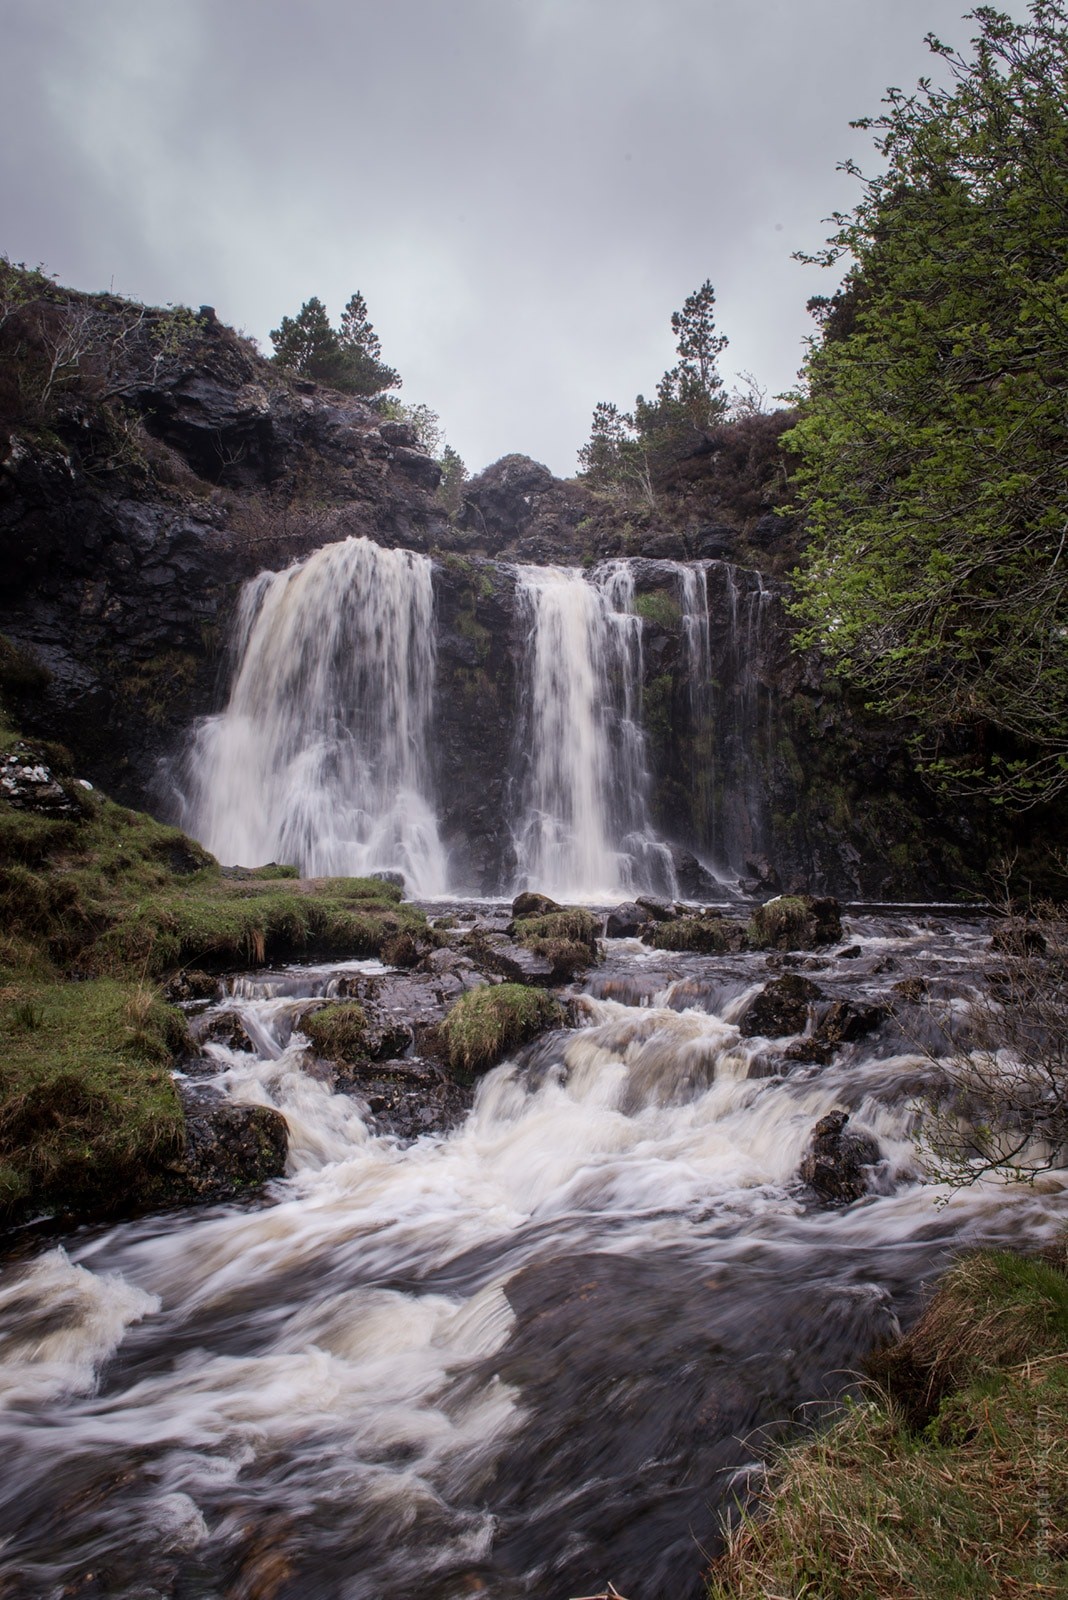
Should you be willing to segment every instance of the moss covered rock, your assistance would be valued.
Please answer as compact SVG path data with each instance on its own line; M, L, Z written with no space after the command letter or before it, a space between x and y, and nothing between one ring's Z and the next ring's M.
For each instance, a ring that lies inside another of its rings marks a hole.
M510 1050L549 1028L563 1025L564 1014L559 1004L543 990L520 984L505 983L471 990L455 1003L440 1026L439 1033L446 1061L452 1070L464 1075L473 1075L488 1070Z

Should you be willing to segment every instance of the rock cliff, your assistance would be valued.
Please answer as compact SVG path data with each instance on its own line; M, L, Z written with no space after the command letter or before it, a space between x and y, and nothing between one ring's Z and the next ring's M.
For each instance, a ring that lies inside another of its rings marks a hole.
M793 652L780 572L798 532L773 513L764 456L724 435L725 479L716 479L714 450L682 473L683 511L631 518L523 456L508 456L469 482L460 511L450 519L436 492L440 472L404 424L386 419L369 404L284 375L204 308L195 316L147 310L109 296L76 296L57 290L48 315L85 322L86 356L46 402L0 414L0 553L5 571L0 628L41 670L8 685L24 727L70 746L87 776L123 800L173 816L175 759L195 719L218 707L226 683L228 630L241 584L262 568L278 568L324 544L356 534L434 557L438 672L434 763L441 826L457 881L494 890L509 882L508 789L514 778L518 673L525 640L515 601L515 562L579 565L622 554L634 560L635 604L643 619L643 717L652 773L651 804L655 824L669 840L758 884L881 896L968 892L996 844L992 822L975 807L946 809L917 781L901 742L846 703L816 661ZM678 561L690 561L707 595L708 628L699 639L680 596ZM762 420L765 455L779 425Z

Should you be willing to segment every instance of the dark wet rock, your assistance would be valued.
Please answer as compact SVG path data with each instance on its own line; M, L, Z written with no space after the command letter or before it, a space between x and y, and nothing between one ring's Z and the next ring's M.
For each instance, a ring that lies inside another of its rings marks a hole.
M650 913L636 902L624 902L608 913L605 925L605 936L610 938L636 937L652 920Z
M871 1171L882 1158L877 1142L870 1134L848 1127L849 1114L841 1110L834 1110L822 1118L814 1127L810 1147L801 1161L800 1174L803 1181L811 1186L823 1202L829 1205L847 1204L860 1198L868 1191Z
M822 991L811 981L792 973L788 973L768 984L745 1008L738 1025L743 1037L778 1037L802 1031L807 1023L809 1005L823 998Z
M284 1174L288 1147L287 1123L281 1113L269 1107L233 1104L209 1086L180 1084L186 1120L186 1144L182 1158L168 1166L168 1190L179 1200L222 1200L246 1192Z
M206 1018L196 1031L201 1041L219 1043L233 1050L254 1051L255 1047L239 1014L233 1011L221 1011L213 1014L210 1018Z
M1045 954L1048 948L1046 939L1040 929L1027 923L1012 920L996 928L991 938L989 948L994 953L1021 958Z
M403 872L391 870L375 870L368 875L372 880L379 881L395 886L403 891L407 885Z
M510 982L532 984L544 986L556 981L553 959L515 942L503 933L488 933L480 930L473 935L469 947L473 959L480 968L496 974Z
M548 896L532 891L524 891L514 898L511 905L511 914L513 919L531 916L536 916L560 911L562 907Z
M858 945L852 945L840 950L837 954L839 959L851 960L859 958L862 954L862 948Z
M843 1000L833 1002L822 1015L814 1031L814 1037L818 1043L834 1046L843 1043L854 1042L873 1033L885 1019L888 1013L884 1005Z
M389 1059L366 1065L347 1066L335 1076L336 1091L355 1095L367 1105L374 1131L408 1141L425 1134L446 1132L458 1122L470 1107L473 1096L471 1088L457 1082L434 1061L421 1058L411 1060Z
M777 893L781 891L782 883L778 872L764 855L745 859L745 870L748 880L754 882L758 890L766 892Z
M930 980L922 976L913 976L900 980L893 984L891 992L902 999L912 1003L923 1003L931 994Z
M164 989L165 997L172 1002L186 1002L212 1000L218 997L220 989L220 981L218 976L195 969L181 971L169 979Z
M692 852L677 846L671 846L671 857L680 896L688 900L703 903L721 896L721 887L718 881L702 864Z
M635 903L640 909L648 913L649 917L656 922L665 922L674 920L679 914L673 907L651 897L643 896L637 896Z

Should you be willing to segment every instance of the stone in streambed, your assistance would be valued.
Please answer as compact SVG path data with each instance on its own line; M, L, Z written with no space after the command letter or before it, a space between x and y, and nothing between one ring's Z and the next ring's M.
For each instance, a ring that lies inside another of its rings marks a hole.
M788 973L768 984L747 1005L739 1021L739 1030L743 1037L777 1037L802 1032L806 1025L810 1004L824 997L815 983L794 973Z
M823 1117L814 1127L809 1148L801 1162L800 1175L826 1205L848 1204L868 1193L871 1170L881 1161L881 1153L875 1138L864 1132L848 1128L849 1116L844 1110L834 1110Z
M606 915L605 936L609 938L635 937L653 920L650 913L634 902L626 902L617 906Z

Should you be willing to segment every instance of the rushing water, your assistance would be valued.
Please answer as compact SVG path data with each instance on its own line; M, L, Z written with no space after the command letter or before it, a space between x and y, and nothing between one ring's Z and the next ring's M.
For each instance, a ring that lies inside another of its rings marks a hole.
M1 1590L16 1600L86 1593L121 1600L453 1600L479 1592L500 1600L564 1600L615 1585L633 1600L686 1600L699 1595L703 1552L715 1546L717 1508L731 1500L775 1430L837 1396L868 1349L915 1309L917 1287L964 1244L1043 1237L1068 1213L1065 1193L984 1184L937 1209L933 1188L917 1183L914 1098L928 1068L895 1025L842 1051L833 1066L763 1077L781 1044L742 1039L733 1019L767 971L762 957L669 956L618 940L586 988L584 1029L550 1036L486 1076L462 1125L407 1145L375 1134L364 1107L303 1069L302 997L329 991L323 970L242 980L223 1002L243 1015L256 1052L209 1045L219 1079L236 1099L278 1105L291 1124L291 1176L263 1203L151 1218L77 1236L7 1270L0 1291ZM964 999L981 928L866 921L848 930L861 954L817 974L826 994L879 995L911 972ZM839 1211L814 1210L795 1173L814 1120L837 1104L877 1135L883 1154L867 1199Z
M412 551L384 549L366 539L353 538L321 548L306 560L278 573L263 573L243 590L233 649L235 669L228 705L222 713L200 725L188 763L190 793L183 822L221 861L254 866L271 860L295 864L306 875L355 875L376 869L400 869L415 892L437 895L446 888L446 862L428 789L427 744L433 700L435 655L431 562Z
M521 769L516 889L532 887L549 894L579 899L618 896L638 890L675 894L676 888L670 852L652 830L646 805L649 786L641 721L642 620L633 610L634 577L626 560L603 563L588 576L579 568L519 567L518 598L528 637L523 705L517 725L517 749Z

